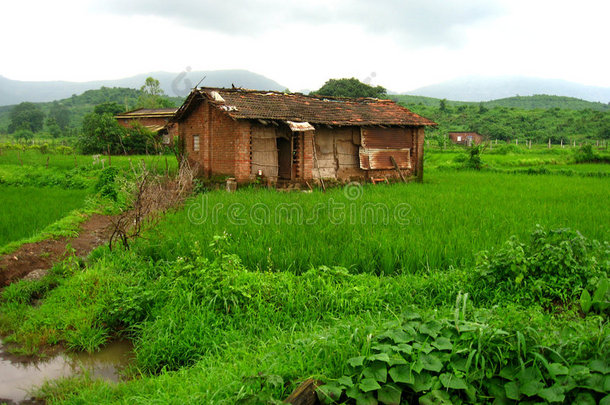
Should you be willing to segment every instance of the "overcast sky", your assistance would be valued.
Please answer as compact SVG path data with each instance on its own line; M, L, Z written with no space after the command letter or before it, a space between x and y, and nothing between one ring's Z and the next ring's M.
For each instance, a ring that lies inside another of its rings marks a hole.
M337 0L250 0L246 1L214 0L102 0L6 1L0 2L2 48L0 75L17 80L57 80L80 81L120 78L153 71L181 72L188 66L193 70L246 69L262 74L293 90L317 89L329 78L356 77L362 80L374 76L370 82L400 92L466 75L519 75L563 79L585 84L610 87L609 17L610 3L606 0L565 1L561 0Z

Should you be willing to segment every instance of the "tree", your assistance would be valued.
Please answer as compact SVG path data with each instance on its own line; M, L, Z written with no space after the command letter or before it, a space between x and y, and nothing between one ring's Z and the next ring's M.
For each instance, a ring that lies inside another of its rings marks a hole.
M380 86L374 87L361 82L355 78L344 78L340 79L330 79L318 90L314 92L315 95L335 97L346 97L355 98L359 97L382 98L386 96L386 89Z
M166 97L160 86L160 82L152 77L148 77L140 90L142 94L138 99L137 108L166 108L173 107L173 103Z
M445 99L441 99L439 102L439 110L443 112L447 111L447 100Z
M94 113L100 115L106 113L113 115L116 115L121 113L125 111L125 108L121 105L115 102L105 102L100 104L99 104L94 107Z
M108 113L99 114L91 113L85 116L83 122L82 132L78 140L78 145L81 152L86 154L91 153L97 153L106 152L109 148L111 153L123 152L123 138L125 134L125 130L116 120L112 114Z
M62 131L66 130L70 123L70 110L64 105L57 102L54 102L51 107L49 113L49 119L53 119Z
M57 138L61 136L63 131L62 130L53 117L49 117L46 121L46 125L49 133L53 138Z
M12 109L9 116L10 122L8 129L8 133L13 133L19 129L26 129L35 132L40 131L43 127L45 115L38 105L30 102L22 102Z
M20 128L15 131L13 135L15 139L25 141L31 140L34 136L33 132L31 130L23 128Z

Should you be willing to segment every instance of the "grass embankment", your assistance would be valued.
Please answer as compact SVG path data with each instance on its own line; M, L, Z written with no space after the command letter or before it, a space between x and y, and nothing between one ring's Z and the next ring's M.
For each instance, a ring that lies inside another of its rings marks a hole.
M0 201L4 208L0 216L0 255L14 250L24 243L37 241L51 237L72 236L87 215L100 209L100 201L96 201L98 191L95 187L102 171L110 165L129 177L133 166L137 169L142 165L159 173L167 172L171 175L177 171L177 160L172 156L112 156L109 160L107 156L96 157L79 155L64 155L60 153L44 154L34 148L26 150L3 150L0 156L0 185L1 189ZM91 198L86 204L87 196Z
M474 390L474 397L484 402L494 398L526 398L518 384L528 378L537 384L525 389L533 401L554 395L574 401L578 394L598 402L605 393L603 367L610 351L607 315L597 316L595 309L583 319L578 301L584 288L593 293L609 262L608 247L586 239L608 240L608 179L511 175L493 173L441 172L427 174L427 183L331 190L327 193L287 194L264 190L242 190L237 193L213 192L204 195L210 215L202 222L201 195L131 245L131 251L96 250L84 269L74 263L58 264L44 280L17 282L2 293L0 332L12 332L7 341L23 344L23 352L36 352L42 345L60 343L77 350L93 350L116 336L127 336L135 342L137 380L115 385L75 378L50 384L44 390L50 402L84 403L270 403L285 398L300 380L314 375L328 382L347 375L361 394L371 381L357 361L375 367L374 382L390 388L390 377L380 375L385 357L373 346L392 330L404 340L401 355L423 366L415 371L422 384L395 383L408 399L429 393L474 402L456 388L443 387L449 373ZM352 203L358 213L368 203L383 203L391 213L397 206L409 210L373 225L357 213L353 223L349 216ZM296 201L306 218L315 218L312 224L300 223L294 210L289 223L284 207ZM551 228L571 227L585 234L536 232L528 236L538 223ZM344 221L336 221L338 212L325 209L330 201L344 204ZM410 339L403 336L414 321L418 330ZM555 387L559 375L576 385ZM602 368L590 368L589 361L602 359ZM531 374L517 375L519 361ZM496 249L483 255L474 263L478 251ZM39 306L30 306L33 298L43 298ZM437 329L448 341L431 335ZM590 388L601 377L602 388ZM543 365L552 363L553 377ZM508 238L518 234L522 243Z
M83 207L85 199L88 193L86 190L68 190L56 188L47 188L4 186L0 185L0 204L3 208L0 212L0 254L3 246L11 242L34 236L50 224L66 216L69 212Z

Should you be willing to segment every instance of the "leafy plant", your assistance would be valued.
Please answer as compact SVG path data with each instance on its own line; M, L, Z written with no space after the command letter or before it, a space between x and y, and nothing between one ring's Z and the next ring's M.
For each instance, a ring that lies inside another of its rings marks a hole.
M546 230L538 225L531 235L528 243L522 243L514 236L500 248L491 252L484 251L479 254L476 272L478 279L476 288L479 297L491 299L498 291L502 297L525 303L530 302L537 302L547 306L553 303L570 303L579 297L583 289L596 284L609 270L610 249L607 242L603 244L586 238L580 232L569 229Z
M557 402L584 403L610 400L610 365L606 359L594 359L585 365L568 363L559 353L537 345L536 338L519 331L510 332L492 327L480 321L466 321L458 316L455 320L430 318L426 320L416 312L406 311L400 321L386 323L383 330L370 339L370 343L360 355L347 360L349 373L318 388L318 397L325 403L342 403L398 405L402 403L443 404L495 402L499 403L522 402Z
M610 284L607 277L603 276L600 280L594 291L592 296L587 289L583 289L580 299L581 310L586 314L592 311L603 313L607 313L610 306Z

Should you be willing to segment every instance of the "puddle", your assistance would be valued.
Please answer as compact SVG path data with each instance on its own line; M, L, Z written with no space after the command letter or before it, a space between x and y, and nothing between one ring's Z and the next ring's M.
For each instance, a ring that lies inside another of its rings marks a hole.
M0 403L7 401L19 402L28 400L30 397L29 392L38 387L48 380L72 376L87 370L93 378L116 382L120 380L120 373L129 363L133 359L132 344L127 341L119 341L111 343L98 352L92 354L82 353L63 353L56 356L35 361L26 361L4 353L4 347L0 340Z

